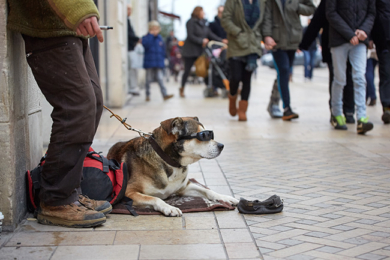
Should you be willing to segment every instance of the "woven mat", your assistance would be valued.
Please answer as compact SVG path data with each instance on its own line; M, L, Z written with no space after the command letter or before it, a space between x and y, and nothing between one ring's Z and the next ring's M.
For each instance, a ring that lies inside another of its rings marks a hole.
M179 208L183 213L193 212L220 211L233 210L236 208L228 203L224 202L217 202L211 201L207 199L199 197L185 196L182 197L178 196L173 196L163 201L165 201L168 204L175 207ZM154 210L151 206L133 206L134 210L140 215L162 215L162 213ZM122 203L117 203L119 204L114 205L113 210L110 214L131 214ZM190 181L198 185L205 187L194 179L190 179Z

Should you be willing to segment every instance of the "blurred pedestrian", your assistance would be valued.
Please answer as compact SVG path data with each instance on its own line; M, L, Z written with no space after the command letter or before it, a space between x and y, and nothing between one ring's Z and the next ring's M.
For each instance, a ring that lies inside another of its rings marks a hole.
M277 71L279 91L282 97L284 110L282 119L286 121L298 118L298 114L292 111L290 103L289 78L295 57L295 53L302 38L302 28L300 20L300 15L311 16L315 10L315 6L311 0L268 0L263 25L263 30L265 46L267 49L272 50L272 54L274 59L275 67Z
M138 79L138 73L133 60L132 61L133 54L132 52L134 51L135 47L139 42L140 38L136 36L136 35L132 26L131 22L130 17L132 13L132 9L131 5L127 5L127 12L128 20L127 18L128 42L128 93L134 95L138 96L139 94Z
M238 114L238 121L247 121L246 115L251 88L251 79L253 71L257 69L257 61L262 54L262 46L261 48L262 34L261 25L263 21L265 8L265 1L261 0L226 0L225 7L221 22L225 30L228 34L228 45L227 58L229 59L230 75L229 111L231 116ZM240 82L242 82L241 99L237 105L238 90Z
M332 123L337 130L347 130L346 121L342 114L343 96L343 89L346 83L346 70L348 57L352 67L352 76L354 84L354 90L356 110L358 123L357 130L357 134L363 134L373 129L373 124L369 122L366 113L366 106L365 102L366 92L366 81L365 77L366 65L367 60L366 55L368 40L367 34L369 35L373 26L375 17L375 0L358 0L354 1L336 0L327 0L326 7L326 15L329 21L330 29L329 33L334 72L334 78L332 86Z
M146 101L150 101L150 85L155 79L158 83L164 100L168 100L174 96L167 94L167 91L163 81L163 70L165 66L165 56L166 58L164 41L160 33L161 29L160 24L156 21L151 21L148 25L149 29L149 33L142 38L142 44L145 48L144 63L144 67L146 70Z
M223 7L222 5L218 7L218 12L216 17L215 15L214 21L209 24L209 27L212 32L219 37L223 39L225 39L227 38L227 34L221 24L222 15L224 10L224 5Z
M316 53L317 53L317 40L313 41L307 50L302 50L304 55L304 73L305 81L311 81L312 79L314 67ZM303 33L304 35L307 30L308 26L307 26L303 29ZM309 25L311 23L311 19L309 19L308 22ZM319 34L316 35L319 36Z
M178 82L178 75L183 68L182 60L182 56L179 48L177 39L175 38L173 38L173 39L170 44L171 44L170 53L170 59L171 73L174 77L175 82Z
M181 84L180 93L180 97L185 97L184 92L185 85L186 83L192 67L196 60L201 56L203 52L203 47L204 49L210 40L223 41L227 42L213 33L206 24L206 20L204 18L205 14L202 7L198 6L193 10L191 17L188 21L186 25L187 29L187 37L185 41L184 45L182 49L182 54L184 61L184 66L185 66Z
M376 94L375 79L375 69L377 65L378 61L378 59L373 41L370 41L368 50L367 55L366 77L367 84L366 89L366 104L369 106L375 106L377 98Z
M378 57L379 71L379 92L382 105L383 109L382 121L386 124L390 124L390 0L376 0L376 9L377 13L372 32L372 38L375 44L376 48L376 52Z
M103 108L103 98L99 79L91 52L89 47L87 38L97 36L99 41L103 42L103 35L98 23L99 13L93 1L89 0L65 1L51 1L9 0L8 29L21 33L25 43L26 58L36 81L46 99L54 107L51 115L53 122L50 140L39 182L40 190L40 205L38 205L37 219L38 223L49 225L57 225L76 228L91 227L99 226L106 221L105 213L111 212L111 204L106 201L95 201L81 195L80 185L82 178L84 160L91 145L100 121ZM21 56L13 62L22 62Z
M321 44L322 56L323 62L327 63L329 74L329 92L330 96L329 101L329 107L331 110L331 94L333 79L334 79L332 57L330 52L329 41L329 23L326 17L326 0L322 0L315 13L307 29L299 46L300 49L304 50L308 50L310 46L317 38L317 36L322 28L321 40ZM355 112L354 93L353 88L352 73L352 69L350 64L348 60L346 74L347 77L346 84L343 91L343 113L346 119L346 123L354 124L355 122L354 116Z

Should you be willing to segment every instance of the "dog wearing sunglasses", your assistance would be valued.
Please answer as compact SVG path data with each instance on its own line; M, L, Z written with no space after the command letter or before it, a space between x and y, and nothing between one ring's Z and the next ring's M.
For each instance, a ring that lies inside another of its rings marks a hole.
M212 131L205 130L204 126L200 123L197 117L178 117L173 119L169 119L162 122L159 127L154 130L149 138L139 137L126 142L120 142L111 147L107 156L108 159L114 159L120 162L126 162L128 169L128 182L125 195L133 200L134 205L152 206L155 210L160 212L167 216L182 216L181 210L166 203L163 200L174 194L181 196L196 196L206 198L212 201L223 201L233 205L237 205L239 201L233 197L219 194L189 181L188 174L188 165L196 162L203 158L208 159L216 158L222 152L224 145L213 140L214 136Z

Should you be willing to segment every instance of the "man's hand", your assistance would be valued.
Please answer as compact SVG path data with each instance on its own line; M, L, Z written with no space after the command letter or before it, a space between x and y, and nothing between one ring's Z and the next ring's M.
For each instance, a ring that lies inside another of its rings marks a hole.
M268 51L269 50L273 49L274 46L276 46L276 44L273 38L269 36L265 37L264 41L265 47Z
M76 31L77 35L82 35L87 37L88 36L93 37L97 36L99 42L103 42L104 40L103 34L101 30L97 21L97 19L94 15L94 17L91 17L87 18L79 24Z
M359 40L357 36L353 36L355 37L351 38L350 43L353 45L358 45L359 44Z
M367 34L362 30L359 29L355 31L356 36L357 36L360 41L365 41L367 37Z

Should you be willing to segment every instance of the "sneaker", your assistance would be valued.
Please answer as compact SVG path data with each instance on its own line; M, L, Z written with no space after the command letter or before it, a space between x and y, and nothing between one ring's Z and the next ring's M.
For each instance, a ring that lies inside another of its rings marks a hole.
M106 222L106 218L104 214L87 208L82 205L77 201L68 205L58 206L48 206L41 202L40 207L38 213L37 219L40 224L49 225L62 226L76 228L85 228L98 226Z
M102 213L105 215L109 214L112 210L112 208L111 204L107 201L95 200L91 199L87 196L83 195L79 195L79 200L78 200L80 204L89 209L97 211Z
M283 117L283 113L282 112L277 104L273 104L270 102L267 108L267 110L269 114L271 117L272 118L281 118Z
M248 201L242 198L241 197L239 203L237 206L237 208L240 213L249 214L271 214L280 213L283 209L283 201L279 196L275 195L274 195L269 198L263 201L256 200L252 201Z
M364 134L369 131L373 129L373 124L370 122L368 122L368 118L362 118L358 120L357 131L358 134Z
M386 107L385 109L384 107L384 112L382 116L382 120L384 123L385 124L389 124L390 122L390 107Z
M345 115L345 120L347 124L355 124L355 120L353 115L347 115L349 114Z
M282 119L285 121L290 121L291 119L295 119L299 118L299 115L298 114L293 112L290 107L289 107L285 109L283 115Z
M173 97L174 96L172 93L171 95L167 95L163 97L164 101L165 101Z
M338 130L346 130L348 129L346 125L346 120L344 116L340 115L338 116L332 116L331 119L331 123L334 128Z
M145 98L146 102L148 102L150 101L150 97L148 96L146 96L146 100Z

